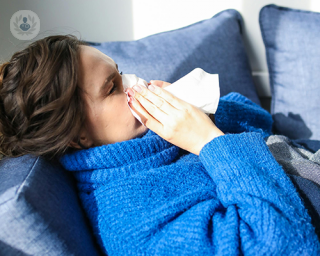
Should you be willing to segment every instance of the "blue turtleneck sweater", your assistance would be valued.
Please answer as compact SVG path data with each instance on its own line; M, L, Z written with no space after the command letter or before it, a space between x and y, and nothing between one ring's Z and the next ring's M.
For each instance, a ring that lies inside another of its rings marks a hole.
M205 145L198 156L187 152L169 143L151 131L139 138L71 153L65 155L59 160L67 170L72 171L77 180L80 198L90 221L98 241L106 254L111 255L288 255L320 255L320 246L310 219L292 183L270 152L263 138L271 134L272 119L269 113L236 92L221 98L215 118L217 126L227 134L216 138Z

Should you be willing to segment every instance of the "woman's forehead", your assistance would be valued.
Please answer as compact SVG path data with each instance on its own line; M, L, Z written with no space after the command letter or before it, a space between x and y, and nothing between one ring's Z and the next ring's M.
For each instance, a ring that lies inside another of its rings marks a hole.
M94 98L99 98L99 90L108 76L116 70L116 65L114 61L108 56L104 54L98 50L92 47L86 46L81 46L80 55L79 85L84 93L85 98L89 97L91 102L95 102Z
M107 63L114 67L116 67L116 65L113 59L108 56L100 51L90 46L80 46L80 56L81 62L82 62L88 66L93 65L95 66L100 63Z

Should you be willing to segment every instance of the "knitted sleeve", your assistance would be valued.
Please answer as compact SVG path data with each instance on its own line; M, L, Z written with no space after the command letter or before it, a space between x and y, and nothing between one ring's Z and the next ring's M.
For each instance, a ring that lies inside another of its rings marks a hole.
M203 147L200 153L200 158L207 171L217 186L216 191L218 197L225 208L235 210L239 219L239 244L244 255L278 255L320 255L320 246L310 219L293 185L280 166L272 156L261 134L252 132L253 133L229 134L215 138ZM222 231L217 227L212 236L223 236Z
M219 103L217 111L215 115L215 122L218 128L222 130L225 133L257 132L261 133L264 138L272 134L272 125L273 121L271 115L267 111L244 96L238 93L233 92L225 96L221 97Z

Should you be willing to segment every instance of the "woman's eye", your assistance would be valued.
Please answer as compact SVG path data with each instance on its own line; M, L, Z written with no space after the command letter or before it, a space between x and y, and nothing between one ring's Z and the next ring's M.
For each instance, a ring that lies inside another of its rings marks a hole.
M113 86L109 93L110 96L113 92L114 92L117 87L114 83Z
M122 75L123 74L121 70L120 75Z

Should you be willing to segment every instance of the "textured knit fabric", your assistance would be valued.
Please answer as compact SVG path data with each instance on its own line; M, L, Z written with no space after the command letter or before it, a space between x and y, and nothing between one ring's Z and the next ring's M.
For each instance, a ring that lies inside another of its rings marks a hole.
M318 237L318 238L320 242L320 187L315 183L307 179L302 178L301 176L293 175L289 175L290 178L293 183L297 189L311 218L312 223L315 228L315 231Z
M151 131L139 138L70 153L64 156L60 160L64 167L73 172L77 180L81 200L90 220L99 243L109 255L279 255L320 255L320 246L309 216L302 203L294 186L271 154L264 140L271 132L272 118L266 111L239 94L232 93L220 99L215 118L217 126L228 134L216 138L205 145L198 156L189 153L167 142Z
M295 140L291 140L293 144L297 147L301 148L302 147L308 150L313 153L317 152L320 148L320 140L302 139L293 139Z
M320 147L315 153L285 136L281 135L271 135L265 140L268 147L274 157L284 170L290 177L304 202L305 207L307 208L308 212L312 219L312 223L314 226L319 239L320 239Z
M283 168L288 174L297 175L310 180L316 183L320 186L320 148L316 153L311 152L303 147L299 147L295 146L289 138L285 136L279 135L273 135L267 138L266 142L271 152L277 161Z

